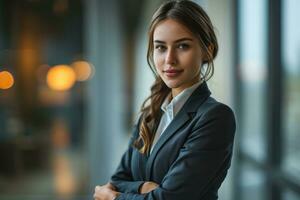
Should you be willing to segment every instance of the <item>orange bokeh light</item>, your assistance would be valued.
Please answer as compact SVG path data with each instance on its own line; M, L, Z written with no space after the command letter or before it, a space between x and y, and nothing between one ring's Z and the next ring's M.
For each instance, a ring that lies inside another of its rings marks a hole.
M12 74L10 72L6 71L2 71L1 73L0 71L0 89L8 89L12 87L14 83L14 78Z
M47 83L50 88L54 90L63 91L70 89L74 84L76 79L76 75L73 69L67 65L58 65L51 68L50 69L47 74Z
M73 63L72 62L72 66L76 74L76 77L77 81L85 81L89 79L92 75L93 71L93 67L92 66L89 62L83 61L77 61Z

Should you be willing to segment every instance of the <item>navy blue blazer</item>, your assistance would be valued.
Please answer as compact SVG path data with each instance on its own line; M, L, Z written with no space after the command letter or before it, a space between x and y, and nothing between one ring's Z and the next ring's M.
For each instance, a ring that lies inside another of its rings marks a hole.
M225 177L230 166L236 126L233 111L227 106L210 97L211 93L204 81L192 94L159 139L153 149L151 155L142 155L137 149L132 146L133 141L137 139L139 134L139 122L134 127L132 136L127 150L124 154L116 171L111 178L111 182L121 194L115 199L120 200L156 200L213 200L218 199L218 190ZM159 184L159 187L147 194L139 194L139 187L146 181L151 181Z

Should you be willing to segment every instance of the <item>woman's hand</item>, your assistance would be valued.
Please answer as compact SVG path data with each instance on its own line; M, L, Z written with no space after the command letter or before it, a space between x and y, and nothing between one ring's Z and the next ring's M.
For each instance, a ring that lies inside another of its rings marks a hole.
M140 194L143 194L148 193L157 188L159 185L154 182L145 182L140 188Z
M95 192L93 196L95 200L112 200L116 198L119 194L119 192L117 192L115 187L110 183L105 184L107 185L100 186L96 186L95 188Z

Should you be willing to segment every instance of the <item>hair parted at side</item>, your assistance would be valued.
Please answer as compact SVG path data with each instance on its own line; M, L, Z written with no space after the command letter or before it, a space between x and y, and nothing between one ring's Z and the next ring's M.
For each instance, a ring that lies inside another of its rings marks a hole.
M151 95L143 102L141 109L141 117L139 129L139 138L134 142L134 146L139 149L141 153L145 154L149 153L155 134L155 132L159 124L162 113L160 109L161 105L171 90L157 74L154 64L153 57L154 46L153 39L153 34L157 25L164 20L169 19L175 20L189 29L195 36L197 38L203 53L203 65L201 66L201 79L206 81L210 79L214 72L214 65L213 61L217 54L218 50L218 43L211 20L201 6L194 2L187 0L171 0L163 3L156 11L152 17L148 33L148 42L147 61L156 78L151 90Z

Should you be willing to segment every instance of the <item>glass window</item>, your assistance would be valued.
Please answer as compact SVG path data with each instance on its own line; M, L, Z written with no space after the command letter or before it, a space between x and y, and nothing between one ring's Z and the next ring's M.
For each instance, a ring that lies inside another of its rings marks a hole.
M300 156L300 146L299 144L300 138L300 91L300 32L299 24L300 12L299 14L300 0L285 0L287 1L282 1L283 5L283 20L282 45L283 49L282 53L283 57L284 83L283 96L283 111L282 122L284 142L283 155L283 168L300 180Z
M265 119L266 109L265 103L266 95L266 77L267 69L266 62L267 64L266 51L266 33L267 35L266 22L267 15L266 8L266 0L244 0L239 2L239 14L240 18L239 25L240 44L239 73L241 81L241 93L242 99L241 106L241 129L242 137L241 146L244 151L261 160L265 158L266 147L265 143L266 129L266 123Z
M40 1L0 1L0 37L0 41L6 41L0 44L0 167L0 200L15 200L22 199L26 200L49 199L75 199L79 196L92 193L87 189L90 179L88 172L89 166L89 158L86 154L86 122L88 98L86 84L83 80L74 82L82 78L91 67L87 62L81 62L83 51L82 46L83 40L82 33L83 29L81 1L73 1L69 3L65 1L51 1L47 3ZM19 13L14 16L10 13Z
M254 200L252 199L259 200L263 200L267 199L266 196L266 189L265 187L266 183L266 179L263 172L260 171L249 163L244 163L242 166L243 172L242 170L241 181L241 199L244 200Z
M298 194L290 190L287 190L283 192L283 198L281 199L286 200L299 200L300 198L300 194Z

